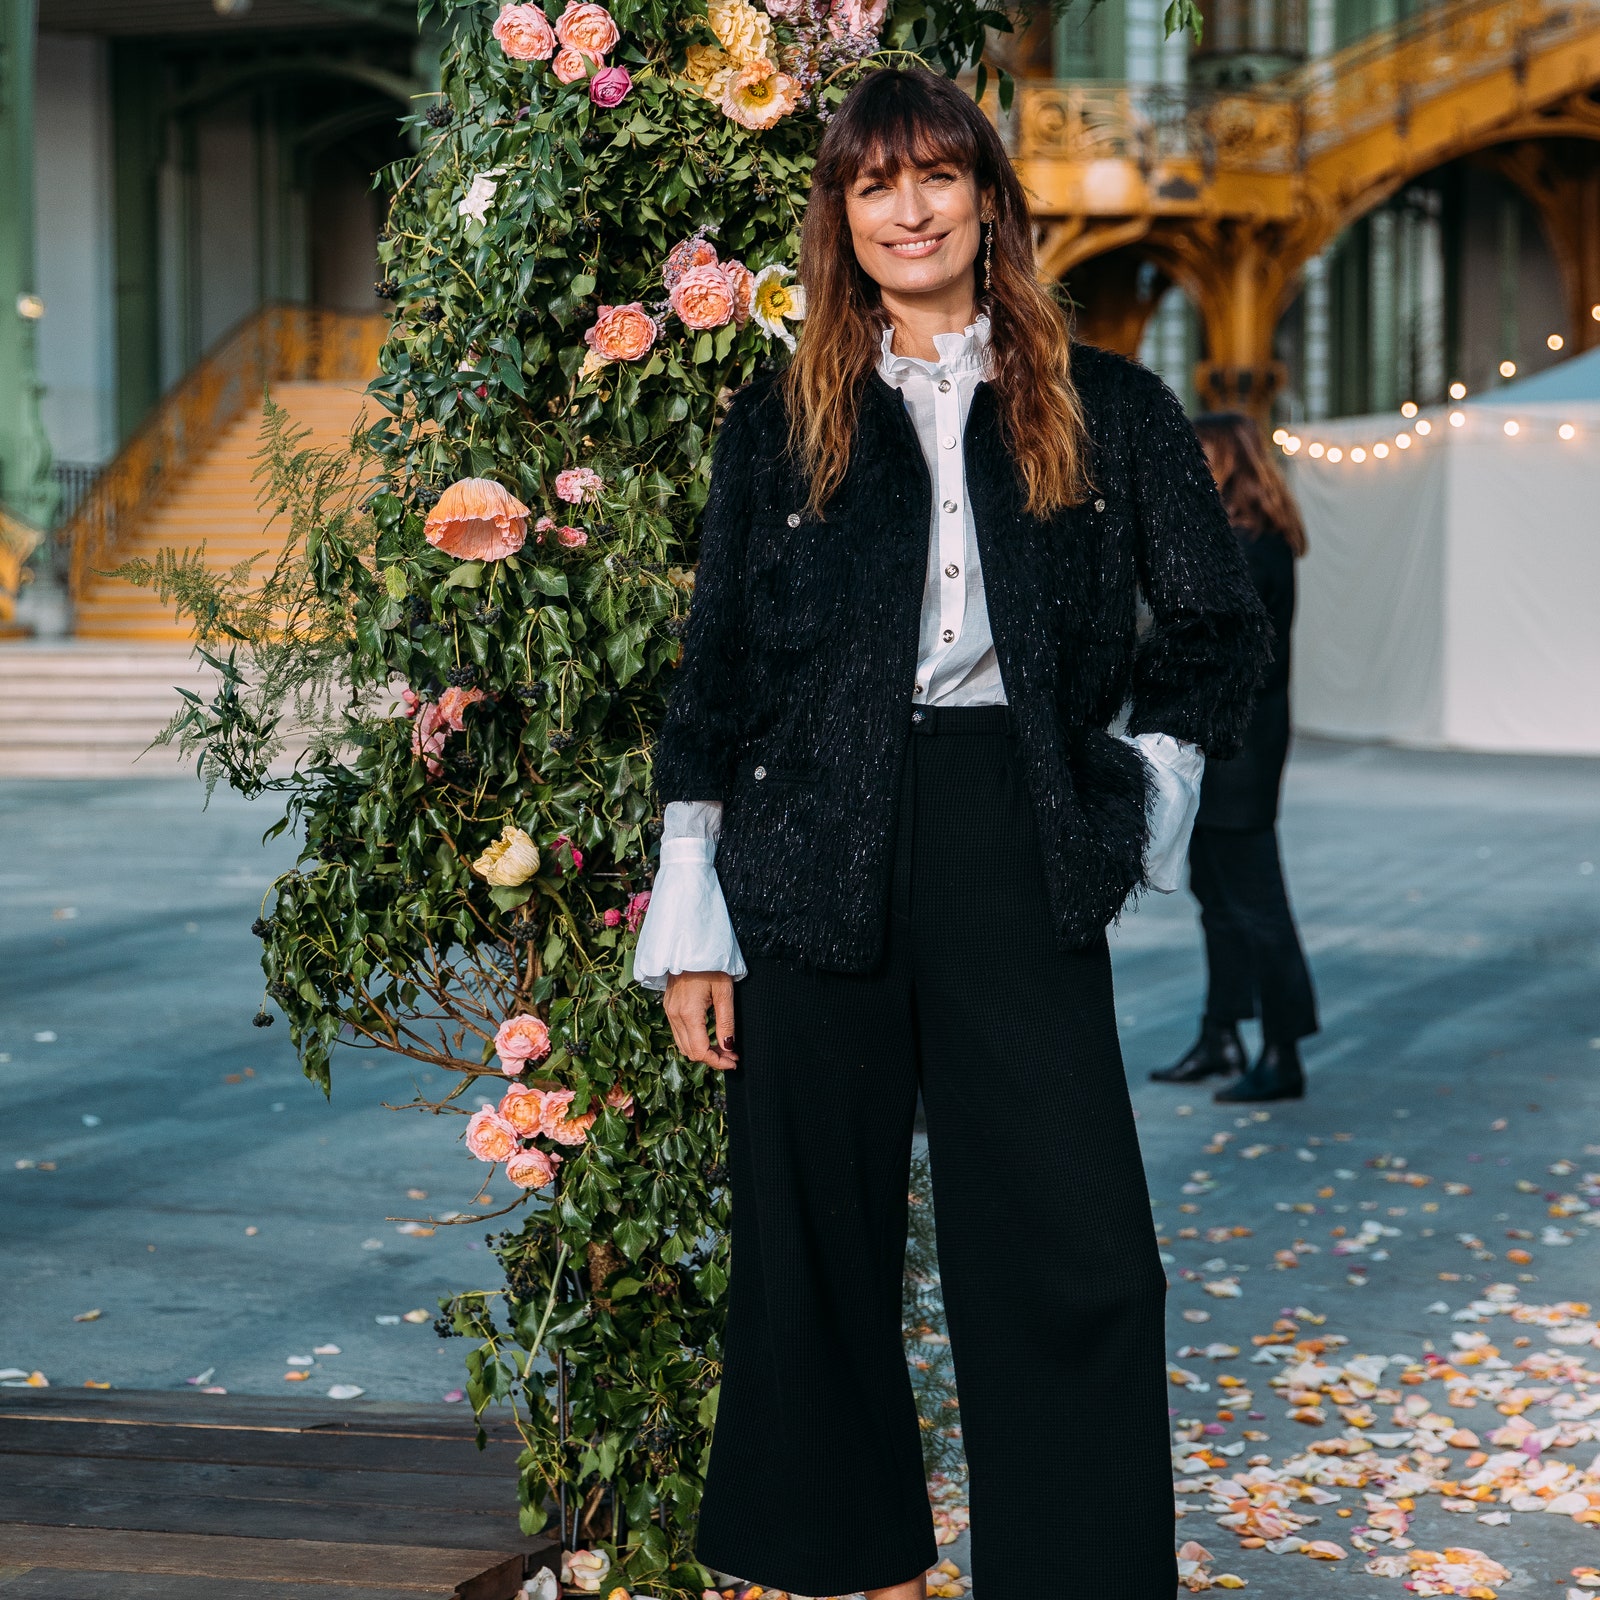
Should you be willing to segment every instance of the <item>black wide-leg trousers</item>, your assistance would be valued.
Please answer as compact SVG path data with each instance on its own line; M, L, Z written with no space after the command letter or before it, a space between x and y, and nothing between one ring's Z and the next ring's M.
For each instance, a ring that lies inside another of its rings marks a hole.
M919 1084L925 1107L940 1263L970 1475L974 1588L987 1600L1067 1589L1096 1600L1172 1600L1176 1586L1163 1323L1165 1286L1117 1038L1107 943L1065 953L1055 946L1020 757L1003 707L924 710L915 725L902 781L886 954L872 974L835 974L757 958L736 991L739 1067L727 1076L733 1259L723 1379L697 1545L700 1560L718 1571L806 1596L838 1595L917 1579L937 1558L900 1322L909 1160Z
M1318 1032L1316 997L1285 887L1276 828L1233 830L1200 825L1193 830L1189 854L1191 890L1200 906L1208 969L1207 1022L1229 1024L1260 1015L1265 1043L1287 1044Z

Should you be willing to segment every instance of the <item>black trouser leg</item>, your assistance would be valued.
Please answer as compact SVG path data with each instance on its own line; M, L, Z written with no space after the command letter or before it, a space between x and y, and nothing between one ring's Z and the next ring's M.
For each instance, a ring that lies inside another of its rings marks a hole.
M1206 955L1208 979L1205 1020L1217 1024L1232 1024L1255 1016L1257 1007L1255 966L1249 938L1233 911L1212 842L1218 831L1196 827L1192 832L1189 853L1189 887L1199 905Z
M741 1064L727 1078L733 1220L731 1281L723 1382L697 1543L699 1559L718 1570L803 1595L833 1595L915 1579L937 1559L900 1324L910 1152L917 1088L909 977L897 961L872 978L814 972L755 958L736 992Z
M972 1481L974 1583L991 1600L1058 1584L1059 1549L1073 1550L1073 1587L1100 1600L1170 1600L1176 1586L1162 1334L1164 1286L1117 1042L1106 945L1067 955L1054 950L1021 772L1010 739L984 730L1003 717L932 713L907 759L888 956L871 978L841 977L758 960L739 989L741 1063L728 1084L734 1206L734 1263L725 1375L698 1548L702 1561L751 1580L816 1596L914 1579L936 1558L898 1319L910 1129L919 1067L927 1110L941 1261Z
M1176 1587L1164 1341L1165 1284L1117 1036L1109 952L1104 939L1070 954L1055 948L1020 760L1008 740L942 737L912 741L918 764L911 936L940 1261L970 1475L974 1590L986 1600L1032 1599L1063 1584L1060 1551L1072 1550L1068 1591L1098 1600L1170 1600Z
M1287 895L1275 828L1237 831L1198 826L1190 845L1190 885L1201 907L1209 976L1206 1018L1214 1022L1235 1022L1261 1013L1264 1039L1285 1044L1318 1031L1315 995Z

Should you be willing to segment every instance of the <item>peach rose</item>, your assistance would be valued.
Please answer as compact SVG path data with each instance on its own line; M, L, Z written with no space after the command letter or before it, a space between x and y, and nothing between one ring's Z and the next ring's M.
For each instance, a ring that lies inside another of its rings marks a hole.
M552 62L552 70L561 83L570 83L582 80L586 75L588 58L584 53L571 48L564 47L556 52Z
M585 342L604 359L632 361L642 358L652 347L658 332L657 324L644 310L640 301L621 306L600 305L595 325L584 332Z
M634 1108L634 1098L631 1093L624 1090L620 1084L616 1084L604 1095L606 1105L624 1117L630 1116Z
M541 1112L541 1132L559 1143L567 1145L580 1145L584 1143L597 1115L592 1110L580 1116L570 1116L569 1109L575 1097L575 1090L565 1089L545 1092Z
M555 25L554 32L561 45L597 61L601 60L617 43L620 37L618 27L605 7L590 0L570 0Z
M662 274L664 286L670 294L684 276L693 269L705 266L714 266L718 264L718 253L710 241L702 237L693 237L674 246L663 263Z
M555 530L555 535L558 543L567 548L581 548L587 545L589 535L583 530L574 526L563 525Z
M508 1076L516 1076L532 1061L541 1059L551 1051L547 1025L535 1015L521 1013L504 1021L497 1031L494 1042L495 1050L501 1062L501 1070Z
M554 490L558 498L570 504L577 504L597 498L605 482L599 473L588 467L576 467L563 470L556 475L554 482Z
M508 57L523 61L548 60L556 48L556 36L542 9L536 4L506 4L493 25L492 33Z
M769 128L794 109L798 101L798 84L793 78L772 68L771 63L762 61L742 68L721 84L718 104L729 118L747 129L758 131Z
M460 732L465 730L464 714L469 707L488 698L484 690L477 688L466 688L453 686L448 688L441 694L438 704L439 717L450 730Z
M478 1160L489 1162L504 1161L518 1149L519 1131L491 1106L487 1104L469 1119L464 1140L468 1149Z
M706 265L692 268L679 279L669 295L669 302L673 310L691 330L704 330L722 326L733 317L736 300L735 289L719 266Z
M521 1137L530 1138L537 1136L541 1130L544 1092L530 1085L515 1083L510 1086L496 1108L498 1115L516 1130Z
M544 1187L553 1181L561 1159L559 1155L548 1153L535 1147L519 1150L506 1161L505 1176L516 1186L523 1189L535 1189Z
M449 485L425 520L425 538L430 544L459 559L498 560L517 552L525 541L529 509L493 480L468 478Z
M721 263L721 268L734 290L734 319L737 326L743 326L750 318L753 299L755 276L741 261L732 260Z

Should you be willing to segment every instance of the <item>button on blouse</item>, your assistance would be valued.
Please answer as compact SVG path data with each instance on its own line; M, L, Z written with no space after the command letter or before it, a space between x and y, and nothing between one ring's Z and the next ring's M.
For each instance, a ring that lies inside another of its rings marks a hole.
M1004 704L1006 697L991 634L973 516L968 499L962 438L976 385L990 375L989 317L982 313L961 331L933 335L938 358L932 361L893 353L894 328L882 331L878 371L887 383L899 390L916 431L934 491L913 703L968 706Z

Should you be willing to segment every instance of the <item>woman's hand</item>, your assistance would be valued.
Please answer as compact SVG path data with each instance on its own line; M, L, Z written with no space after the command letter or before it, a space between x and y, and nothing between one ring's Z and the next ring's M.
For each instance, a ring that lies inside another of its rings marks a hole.
M664 1005L677 1047L689 1059L724 1071L736 1066L733 979L725 972L686 972L668 975ZM715 1041L708 1041L706 1023L708 1009L715 1012Z

